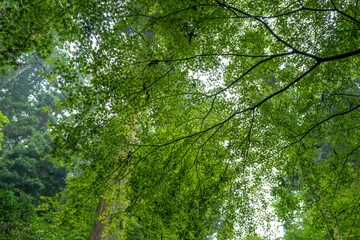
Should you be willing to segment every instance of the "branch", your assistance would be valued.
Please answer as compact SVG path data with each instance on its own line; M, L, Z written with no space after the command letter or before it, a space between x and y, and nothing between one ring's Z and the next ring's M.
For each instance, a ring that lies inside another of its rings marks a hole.
M337 55L329 57L318 58L318 61L322 62L326 62L335 60L339 60L345 58L353 56L360 54L360 49L358 49L356 50L342 54Z
M305 132L304 134L303 132L303 136L296 142L300 142L301 141L313 130L324 123L332 119L333 118L340 116L345 115L351 112L356 110L356 109L360 107L360 104L356 106L355 107L350 109L346 111L341 113L335 114L327 118L316 124Z
M296 144L300 142L313 130L322 124L326 122L335 117L336 117L348 114L349 113L356 110L356 109L360 107L360 104L347 111L341 113L335 114L327 118L316 124L305 132L298 135L303 135L301 138L281 148L272 155L270 156L272 157L276 155L280 152L291 146Z
M16 75L10 77L3 82L1 86L0 84L0 89L4 88L10 81L11 83L11 80L17 77L23 72L28 69L33 65L31 64L27 64L29 65L26 65L16 71Z
M55 14L55 16L54 16L44 23L43 25L36 29L36 31L40 32L43 28L55 19L56 17L61 16L61 17L67 14L68 13L67 10L73 6L77 4L74 3L72 4L71 4L67 7L61 11ZM25 40L24 45L25 49L26 47L27 42L32 35L34 35L34 33L30 33Z
M227 90L235 84L240 80L254 69L261 64L270 60L274 58L273 57L269 57L269 58L262 60L257 63L249 69L239 77L226 87L222 89L216 93L211 96L216 96L223 92Z
M321 64L318 62L310 68L305 72L293 81L283 88L276 92L272 94L271 94L267 97L261 101L257 104L252 107L254 109L258 107L273 97L283 92L289 88L293 85L295 84L307 75L318 66Z
M223 125L229 121L237 115L250 111L252 111L261 106L261 105L275 96L285 91L293 85L299 81L307 75L319 65L321 63L317 63L314 65L305 72L300 76L286 86L280 90L270 95L262 100L258 103L251 107L244 109L240 111L236 112L222 121L204 130L196 132L196 133L175 139L166 143L157 145L139 145L142 146L152 146L158 148L164 147L182 140L194 137L195 136L202 134L211 130L218 127Z
M291 51L291 52L282 53L271 55L256 55L238 54L234 53L216 54L217 53L211 54L201 54L190 57L179 59L172 59L154 60L150 60L134 63L137 64L150 63L155 61L162 62L166 62L164 63L170 62L174 62L178 61L180 62L190 60L201 57L206 57L219 56L217 57L224 56L232 56L239 57L258 58L265 58L265 57L269 58L273 58L290 55L298 53L298 52Z
M234 11L238 12L255 20L261 23L270 33L273 36L280 42L286 46L293 50L297 50L295 48L281 38L276 34L275 33L269 26L269 25L258 17L254 16L243 11L234 7L226 5L227 4L220 3L222 4L218 6L222 6L227 9L233 12ZM237 17L237 14L236 15Z
M211 112L214 107L214 104L217 97L217 96L216 94L213 98L210 110L208 111L206 115L202 118L202 121L200 126L200 130L202 129L203 123Z
M353 17L345 13L337 8L333 0L331 0L331 2L334 7L336 11L337 12L347 18L351 20L356 24L360 26L360 21L357 20ZM355 16L356 18L356 14L355 12Z

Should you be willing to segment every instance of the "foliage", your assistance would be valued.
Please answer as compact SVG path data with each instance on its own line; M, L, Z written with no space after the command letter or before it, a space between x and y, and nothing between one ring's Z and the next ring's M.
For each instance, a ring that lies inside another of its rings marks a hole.
M9 121L6 116L4 116L0 111L0 128L4 127L3 126L2 122L3 123L8 123ZM3 132L0 132L0 138L4 137L3 136ZM1 148L1 141L0 143L0 150Z
M65 186L66 168L51 162L49 152L52 145L47 127L48 122L56 122L62 115L61 110L53 113L47 110L55 107L55 103L63 94L54 89L41 72L52 71L43 60L52 53L52 49L56 46L61 38L61 28L66 26L66 13L63 8L62 12L57 11L63 7L72 8L64 2L58 1L49 1L34 3L23 1L0 1L0 71L0 122L9 123L8 118L12 120L10 124L4 126L0 123L0 129L6 134L0 133L0 145L2 142L4 148L0 151L0 187L3 198L0 207L4 212L1 231L0 239L81 239L88 238L89 230L80 225L73 229L67 226L53 227L54 217L44 216L45 212L39 212L35 215L34 207L43 201L39 196L52 196ZM24 215L24 219L18 217ZM51 211L46 214L51 215Z
M64 226L58 226L54 223L56 219L53 213L49 212L49 213L41 217L37 217L36 222L35 220L31 226L35 236L34 239L39 240L78 240L89 239L91 231L91 224L87 226L83 226L82 224L78 224L74 227Z
M40 196L52 196L59 192L59 190L65 186L65 178L66 172L65 168L52 163L49 160L49 155L46 155L46 149L49 149L50 138L48 133L36 133L23 144L18 144L16 147L3 151L1 158L0 169L0 184L1 188L6 188L10 189L25 200L31 201L35 205L40 204Z
M0 0L0 12L1 16L0 23L0 71L5 72L15 67L16 68L21 67L22 63L19 59L25 53L36 52L40 57L44 59L52 54L52 50L57 44L57 40L61 40L61 33L63 29L68 27L66 11L73 7L65 1L58 1L52 0L41 2L30 2L21 0L17 1Z
M16 198L11 191L4 189L0 189L0 239L22 239L22 235L26 234L29 230L29 226L34 218L35 211L31 204L27 202L18 203Z
M276 200L277 215L282 221L293 220L297 212L313 227L324 228L333 239L348 238L359 238L357 210L359 206L358 196L359 112L359 69L358 4L352 1L284 1L270 0L258 2L243 0L215 1L211 0L191 1L73 1L70 8L64 3L57 6L59 12L66 11L66 17L55 15L71 27L57 31L55 20L41 31L44 36L49 32L61 36L57 42L62 46L64 39L73 40L62 53L52 60L56 66L48 76L59 89L67 93L67 98L58 105L72 115L52 127L53 139L56 143L52 153L78 175L69 180L69 187L62 197L67 200L59 219L72 223L88 219L89 210L102 196L110 203L121 202L127 205L125 212L119 210L112 215L112 224L107 225L128 235L135 234L133 227L139 223L138 234L149 234L156 239L162 236L170 238L200 239L213 233L213 222L222 220L220 226L215 230L220 239L253 235L258 227L268 230L267 225L274 217L263 211L269 207L267 195L270 191ZM118 186L119 180L126 182L125 190Z
M282 239L287 240L300 239L304 240L321 239L331 239L331 237L327 230L324 228L317 228L311 225L306 225L305 227L301 228L294 228L289 231L286 232L284 238Z
M44 64L33 55L28 55L23 57L24 63L19 72L14 70L0 75L3 80L0 95L0 108L3 114L10 118L12 122L3 127L3 131L5 135L3 141L3 148L0 152L0 188L6 188L15 192L17 196L22 196L22 199L32 202L35 206L40 203L40 196L52 196L59 192L59 190L65 186L65 178L66 172L65 168L50 162L50 156L48 153L52 145L47 126L47 122L56 122L56 115L59 116L61 112L53 114L47 112L42 108L51 107L55 107L55 103L61 95L52 89L46 78L39 75L40 70Z
M54 215L50 212L41 217L36 216L34 208L31 203L21 200L15 196L12 191L4 189L0 189L0 238L5 240L9 239L46 240L65 240L76 239L80 240L89 238L89 232L92 230L78 224L75 228L70 228L66 226L57 226L56 229L53 225Z

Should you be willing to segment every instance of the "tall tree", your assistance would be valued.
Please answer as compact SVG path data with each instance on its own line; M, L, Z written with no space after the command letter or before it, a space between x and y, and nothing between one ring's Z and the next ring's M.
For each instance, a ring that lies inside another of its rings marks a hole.
M356 192L358 188L357 157L359 147L358 120L359 26L357 1L282 1L270 0L257 3L245 0L241 1L139 1L128 2L99 1L75 2L66 12L69 29L57 33L75 40L69 49L71 53L55 59L56 66L51 75L60 89L70 94L59 106L72 114L52 129L56 146L53 153L80 174L69 181L70 185L65 195L68 200L63 213L67 221L75 221L68 216L85 216L89 209L104 193L111 202L116 188L110 184L129 177L126 198L128 206L126 211L112 214L113 218L127 220L114 222L116 230L125 226L124 233L131 235L141 234L146 238L174 238L197 239L210 234L215 219L222 219L221 227L216 231L218 238L228 239L253 233L268 217L262 210L267 208L265 184L273 185L273 195L281 197L283 208L278 207L279 216L289 215L305 201L314 221L327 230L332 239L356 237L358 200ZM298 175L297 188L305 191L298 200L287 193L286 180ZM320 161L319 145L331 145L333 153ZM136 132L136 144L126 137L130 132Z
M0 172L0 187L14 191L19 196L21 195L36 204L40 203L40 196L52 196L59 192L61 188L65 187L65 178L66 172L65 168L50 162L50 156L48 153L52 145L46 123L51 122L55 123L57 117L61 116L60 110L54 115L45 111L48 108L53 108L61 95L54 89L44 77L39 74L44 64L33 55L23 56L24 65L18 71L10 71L1 74L2 84L0 95L0 110L12 121L3 127L4 137L2 141L3 148L0 152L1 165Z

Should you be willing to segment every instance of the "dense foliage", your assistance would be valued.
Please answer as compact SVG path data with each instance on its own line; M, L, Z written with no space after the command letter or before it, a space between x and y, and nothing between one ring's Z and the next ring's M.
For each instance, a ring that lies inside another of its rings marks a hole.
M94 213L93 208L101 199L105 199L111 216L107 225L110 234L135 239L202 239L214 234L220 239L249 236L261 227L266 235L273 236L267 225L276 216L266 211L272 204L277 218L286 223L287 239L310 236L316 238L359 239L358 197L359 112L359 26L357 1L336 0L306 1L282 1L270 0L258 2L245 0L153 1L94 1L48 1L34 5L23 2L21 6L3 1L1 10L10 19L20 12L36 23L42 16L46 20L46 28L21 21L17 30L9 30L15 42L23 42L22 33L34 36L59 36L50 44L35 44L30 48L19 48L14 57L25 51L36 50L46 55L56 42L63 51L49 61L56 66L47 76L58 89L67 93L67 98L60 102L54 110L64 109L71 115L52 127L52 134L55 146L51 153L70 168L74 174L63 196L63 211L58 215L61 224L74 224L88 221ZM39 11L39 16L30 16L29 9L43 9L47 5L56 12ZM0 60L9 62L12 58L4 55ZM2 43L6 53L10 51L8 45Z
M47 122L56 122L56 116L45 110L54 106L61 95L51 88L49 83L44 77L39 75L40 69L46 65L33 55L24 55L21 59L22 65L19 70L10 69L0 74L0 83L1 87L0 98L0 109L11 121L2 127L5 136L0 140L2 147L0 154L0 239L60 239L67 234L73 236L83 234L83 228L79 228L76 233L67 229L66 234L64 229L51 229L52 220L50 221L49 216L39 217L46 212L36 212L35 207L42 203L41 196L53 196L65 187L66 168L50 162L49 150L53 146L47 127ZM61 116L61 112L57 112L57 116Z
M54 228L51 223L52 223L54 218L51 214L47 214L41 217L37 216L34 208L31 203L22 200L15 196L11 190L0 189L0 239L3 240L16 239L39 240L58 240L73 239L80 240L89 238L89 229L80 225L75 228L70 228L65 226Z
M10 190L0 189L0 239L20 239L24 236L28 236L30 231L29 226L34 219L34 215L35 211L33 206L27 202L23 202L19 203L16 198Z
M10 123L6 124L2 129L5 135L2 141L3 148L0 152L0 187L12 190L16 195L33 202L35 206L40 203L40 196L52 196L59 192L61 188L65 187L65 179L66 171L64 167L61 167L50 162L50 156L48 153L52 145L47 127L47 123L51 122L56 123L56 116L44 110L47 108L55 107L55 103L59 98L60 94L52 90L46 78L39 76L39 72L42 66L41 62L32 55L23 58L23 68L17 71L9 71L0 75L2 87L0 94L0 111L10 119Z

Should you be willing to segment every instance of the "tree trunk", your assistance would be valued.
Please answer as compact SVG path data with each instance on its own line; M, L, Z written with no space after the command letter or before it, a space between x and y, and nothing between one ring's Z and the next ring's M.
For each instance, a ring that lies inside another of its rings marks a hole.
M118 230L120 232L113 234L108 234L106 231L108 226L107 224L110 219L112 214L118 211L125 212L127 205L125 202L125 197L123 189L125 188L126 180L120 181L118 187L122 196L113 196L116 200L111 202L109 206L108 202L103 196L100 200L97 213L97 219L94 224L90 240L118 240L119 238L118 236L122 234L122 230L124 226L120 226Z
M316 201L322 216L330 234L333 240L342 240L342 238L340 234L340 232L333 218L332 218L330 213L324 205L322 201L321 197L317 190L312 186L311 185L311 190Z
M105 223L99 220L95 221L90 240L100 240L105 239L101 237L103 232L104 232L105 227ZM101 198L100 201L98 208L97 214L97 218L98 218L102 215L106 208L106 202L104 198ZM108 218L109 216L105 217Z
M110 195L114 201L110 202L111 206L109 206L108 200L104 197L101 198L98 208L97 215L97 219L94 224L90 240L118 240L121 235L123 234L123 230L125 226L125 220L122 214L120 215L122 219L116 219L121 221L116 223L119 227L117 232L113 234L107 234L108 221L110 221L112 214L120 211L124 213L127 207L125 187L129 176L124 179L118 179L116 171L113 175L113 179L110 185L117 184L117 186L110 188L110 191L114 191L108 195ZM115 162L119 162L119 158L126 162L125 164L128 165L130 155L125 150L121 150ZM135 140L135 132L131 130L127 135L127 139L131 142ZM135 118L135 124L137 122ZM134 121L133 119L129 121Z

